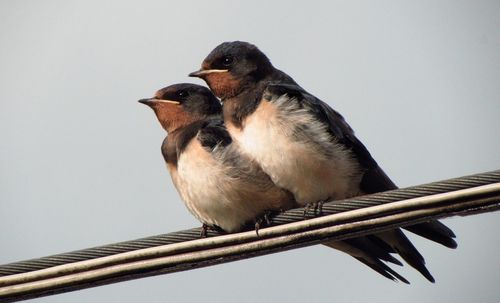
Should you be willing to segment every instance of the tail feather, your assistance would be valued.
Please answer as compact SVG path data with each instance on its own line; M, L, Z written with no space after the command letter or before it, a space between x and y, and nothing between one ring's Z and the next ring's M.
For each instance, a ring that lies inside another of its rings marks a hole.
M350 239L342 241L337 241L324 243L324 245L328 246L346 253L350 255L359 261L368 266L386 278L396 281L398 280L403 282L409 284L408 280L386 265L383 261L391 262L398 265L402 265L402 263L391 255L385 248L393 249L389 245L385 244L381 247L377 243L383 240L374 241L369 237L359 237L361 238Z
M374 235L367 235L366 237L368 238L378 246L384 249L386 252L391 253L397 253L391 246L378 237Z
M411 226L405 227L405 229L425 238L443 245L450 248L456 248L457 244L454 239L455 235L452 230L447 227L439 221L429 221L429 222L418 224ZM371 194L396 189L398 188L387 175L374 161L371 157L367 157L373 166L372 166L366 171L360 184L361 191L365 194ZM360 146L359 147L361 154L369 155L369 154L359 141Z
M345 242L362 251L371 257L385 261L390 262L394 264L402 266L403 264L397 259L390 254L394 252L390 246L375 237L366 236L357 238L344 240ZM379 241L374 241L375 238Z
M418 235L425 238L443 245L443 246L454 249L458 246L456 241L452 238L456 237L452 230L442 223L438 221L431 221L427 222L405 227L405 229Z
M423 257L409 240L400 229L393 230L376 234L379 237L393 247L397 252L407 263L418 271L428 280L433 283L436 281L428 270L425 265L425 261Z
M366 247L358 244L359 249L365 252L365 256L353 255L353 256L376 271L387 277L388 273L394 275L384 267L386 265L380 260L389 261L379 252L373 252L374 246L387 254L397 253L411 266L420 272L425 278L431 282L436 282L425 265L425 260L404 234L401 229L396 229L389 231L371 235L364 237L370 240L373 245ZM360 186L361 193L368 194L397 189L397 187L387 175L375 162L361 142L354 137L350 137L354 142L353 150L360 158L360 162L368 167L361 181ZM441 244L450 248L456 248L458 243L454 240L455 236L452 230L440 222L436 220L405 227L405 229L427 239Z
M410 284L409 281L385 264L379 260L377 259L365 259L358 257L354 257L359 261L373 269L375 271L387 278L394 281L398 281L398 280L406 284Z

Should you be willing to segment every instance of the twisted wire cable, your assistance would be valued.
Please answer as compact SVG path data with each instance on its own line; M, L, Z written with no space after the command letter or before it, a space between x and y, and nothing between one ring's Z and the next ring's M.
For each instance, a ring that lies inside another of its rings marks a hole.
M238 233L221 235L212 231L207 238L199 239L200 229L195 229L98 247L74 252L4 265L2 268L15 269L22 272L0 276L0 302L11 302L50 295L155 275L165 274L249 258L331 241L343 240L405 226L456 215L467 215L500 210L500 171L486 173L377 194L327 203L323 207L322 215L304 221L304 209L291 210L279 215L274 219L271 227L262 229L257 234L254 230Z
M35 259L0 265L0 277L44 269L60 265L104 257L121 253L142 249L200 239L201 227L159 235L80 250ZM321 215L329 215L362 208L380 205L397 201L421 197L490 184L500 182L500 170L441 181L369 195L325 203L321 209ZM304 209L300 208L287 211L277 215L272 218L271 226L294 222L314 217L314 213L308 212L304 218ZM220 236L223 232L208 230L207 237Z

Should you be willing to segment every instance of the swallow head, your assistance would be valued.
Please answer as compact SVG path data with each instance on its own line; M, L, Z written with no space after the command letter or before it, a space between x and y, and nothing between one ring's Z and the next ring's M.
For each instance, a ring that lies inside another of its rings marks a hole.
M198 77L204 80L208 85L214 94L223 99L230 98L240 93L243 88L247 87L249 83L256 82L263 78L273 71L273 67L266 55L259 50L256 46L246 42L238 41L232 42L225 42L217 46L204 60L202 64L201 69L190 74L191 77Z
M172 132L179 128L200 120L216 115L220 115L222 109L219 101L208 88L198 85L186 83L172 85L158 90L153 97L139 100L139 102L149 106L153 109L162 127L168 132Z

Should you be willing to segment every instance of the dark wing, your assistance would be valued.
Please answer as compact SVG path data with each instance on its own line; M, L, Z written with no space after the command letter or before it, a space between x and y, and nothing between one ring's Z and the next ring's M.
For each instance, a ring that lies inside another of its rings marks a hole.
M168 135L164 140L161 147L162 154L164 158L167 163L177 164L177 160L180 155L185 149L189 143L208 122L206 121L198 121L187 125L187 126Z
M324 102L307 92L298 85L278 83L272 83L268 85L267 89L271 94L282 95L286 94L292 97L296 97L299 103L319 120L326 124L330 133L334 137L342 144L351 150L362 166L366 170L360 185L360 189L366 194L396 189L397 187L389 178L378 165L364 145L356 137L353 130L347 123L341 114L334 110Z
M177 160L177 154L174 147L173 149L172 147L172 143L168 136L164 139L164 140L161 146L161 151L164 158L165 162L175 164L176 166Z
M307 92L298 85L278 83L270 83L267 88L271 93L280 95L287 94L293 97L296 97L299 102L321 121L327 125L330 132L337 140L351 150L361 164L365 169L365 173L360 184L360 189L367 194L396 189L398 188L378 165L364 145L357 138L352 129L341 115L325 103ZM429 222L410 226L405 229L450 248L457 248L457 243L451 238L455 238L453 231L438 221L433 221Z
M200 129L198 136L198 139L203 147L208 148L211 152L217 146L226 146L232 142L231 138L221 119L206 120Z
M279 95L287 94L291 97L295 97L304 109L306 109L318 119L327 125L329 131L336 140L351 150L362 166L366 170L360 184L360 189L367 194L397 189L397 187L377 164L367 149L355 135L352 129L341 115L324 102L307 92L298 85L281 83L270 83L267 87L267 91L272 94ZM406 229L421 236L451 248L455 248L457 245L453 239L456 235L447 227L438 221L432 221L407 227Z
M367 149L355 135L354 132L341 115L325 103L308 93L308 98L303 98L307 101L307 106L315 109L314 113L323 121L329 125L329 129L336 138L347 147L351 149L358 160L365 169L365 173L360 184L360 188L364 193L368 194L397 189L398 188L380 167L372 157ZM452 230L437 220L406 227L406 229L418 235L443 245L450 248L457 248L457 243L454 239L455 235Z

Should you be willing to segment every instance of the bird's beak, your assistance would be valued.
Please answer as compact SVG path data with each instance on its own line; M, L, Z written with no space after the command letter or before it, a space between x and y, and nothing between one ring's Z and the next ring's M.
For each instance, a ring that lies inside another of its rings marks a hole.
M228 70L226 69L207 69L209 70L200 69L200 70L193 72L188 75L190 77L197 77L201 78L206 75L214 73L221 73L228 72Z
M153 98L144 98L146 99L141 99L137 101L141 103L147 105L151 107L154 103Z
M152 98L148 98L144 99L141 99L137 101L150 107L153 107L158 104L161 103L166 103L170 104L179 105L180 103L181 102L171 100L167 100Z

